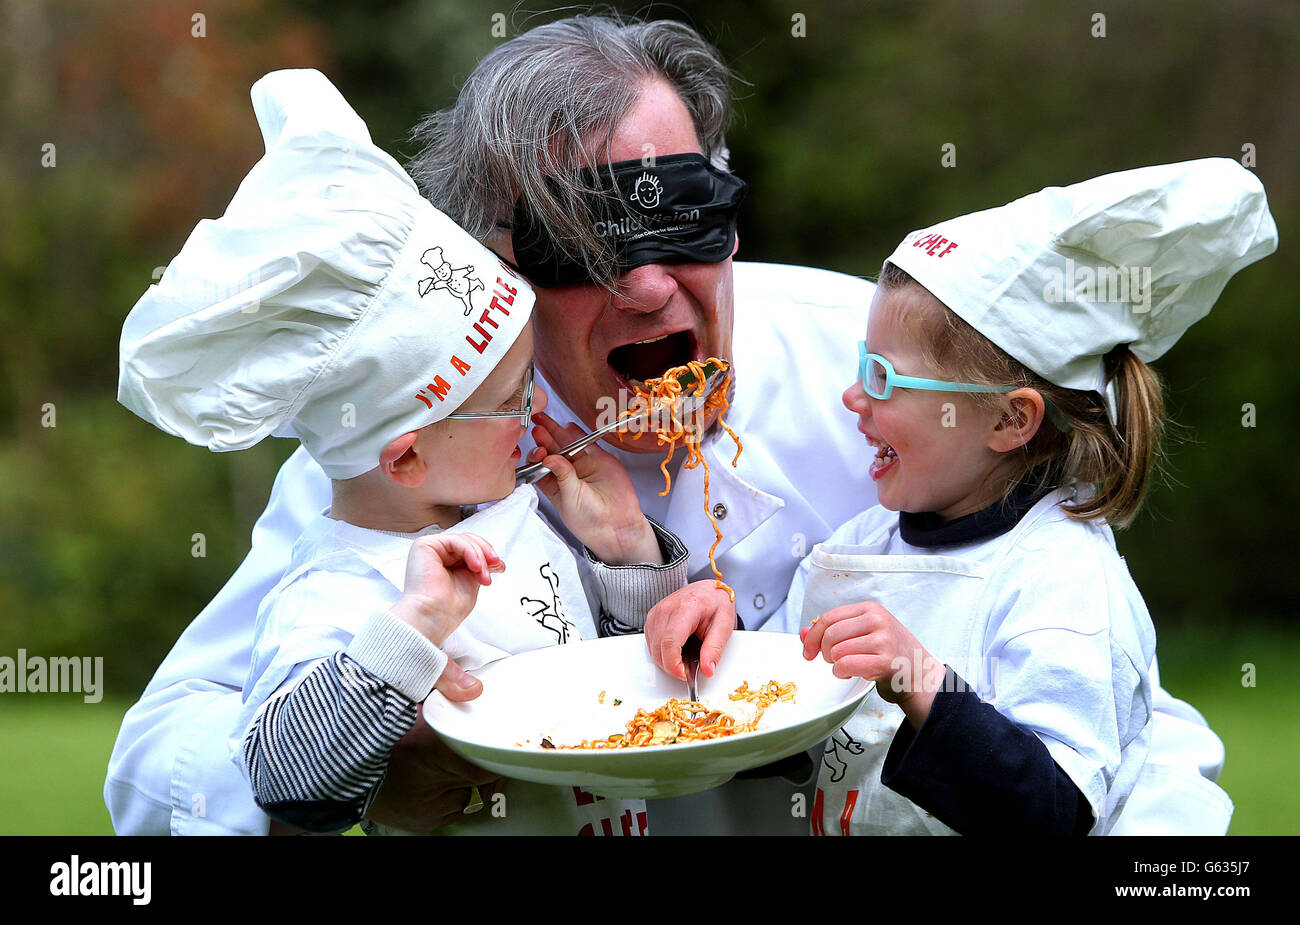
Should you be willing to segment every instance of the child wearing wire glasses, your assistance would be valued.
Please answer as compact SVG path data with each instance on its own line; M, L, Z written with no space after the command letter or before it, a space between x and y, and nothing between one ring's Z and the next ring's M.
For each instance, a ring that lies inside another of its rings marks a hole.
M465 672L510 654L594 637L601 614L630 623L685 580L686 549L644 517L627 474L613 457L596 447L573 459L546 456L551 475L539 484L588 553L582 563L537 513L537 493L515 482L520 438L548 397L533 385L532 291L491 253L425 202L397 163L371 143L366 127L326 78L314 71L280 71L259 80L251 95L268 148L220 219L200 223L161 281L137 303L123 328L120 401L158 427L215 450L243 449L273 433L296 436L332 479L332 505L305 528L283 578L261 605L241 716L229 735L230 758L244 770L260 808L285 826L316 832L341 831L363 820L383 781L391 749L418 722L418 705L436 689L452 700L473 700L482 686ZM508 812L480 812L443 831L576 834L585 829L645 833L647 820L643 801L593 800L574 790L507 781ZM543 415L535 435L544 450L558 447L568 434ZM243 280L234 291L217 283Z

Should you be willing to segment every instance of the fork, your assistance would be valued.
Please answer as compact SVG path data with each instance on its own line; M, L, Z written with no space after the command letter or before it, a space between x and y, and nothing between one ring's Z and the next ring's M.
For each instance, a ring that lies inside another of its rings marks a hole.
M702 642L697 635L692 634L683 646L681 652L686 675L690 701L698 702L696 681Z
M703 369L706 376L702 392L693 386L695 379L688 371L677 378L683 389L679 414L684 417L694 413L720 385L727 371L713 363L706 363ZM651 408L637 415L619 418L610 424L589 433L556 451L556 455L571 458L608 433L625 427L650 413ZM516 485L535 483L550 473L540 461L516 469Z

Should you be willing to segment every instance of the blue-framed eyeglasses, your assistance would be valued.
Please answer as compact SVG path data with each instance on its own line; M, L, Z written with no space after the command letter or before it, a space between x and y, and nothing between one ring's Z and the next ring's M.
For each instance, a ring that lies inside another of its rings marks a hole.
M524 385L523 408L515 410L472 412L454 412L445 416L446 419L474 420L507 417L514 417L519 418L520 427L528 427L531 418L534 390L534 365L530 364L526 373Z
M951 382L898 375L889 360L877 354L867 352L865 341L859 341L859 379L867 395L878 400L889 399L894 387L934 391L1004 393L1016 390L1017 386L997 386Z

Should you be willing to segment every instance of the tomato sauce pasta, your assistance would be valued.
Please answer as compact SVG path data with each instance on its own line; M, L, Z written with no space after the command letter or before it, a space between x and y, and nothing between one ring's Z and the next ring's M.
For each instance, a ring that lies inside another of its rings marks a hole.
M773 704L780 701L793 701L797 688L795 683L770 681L756 689L750 689L745 681L729 696L732 701L745 701L757 704L757 711L750 721L738 724L734 717L722 711L711 709L695 701L671 699L653 711L639 709L622 734L618 733L602 739L584 740L579 745L558 747L573 749L609 749L685 743L717 739L755 730L765 711Z
M727 394L731 383L730 372L707 398L693 421L683 421L680 416L679 398L684 390L680 379L689 375L693 378L696 397L702 395L707 377L703 369L711 364L728 371L728 363L716 357L702 361L694 361L668 370L660 377L648 380L636 389L636 397L646 402L660 444L667 444L670 450L660 466L665 479L665 488L661 495L666 495L671 488L671 477L667 468L673 457L678 443L683 442L689 454L682 468L691 469L702 464L704 468L705 486L704 496L705 510L715 532L715 540L709 551L710 566L715 576L716 587L726 590L733 602L735 598L734 590L723 581L715 559L715 552L722 539L722 534L712 510L709 494L709 467L700 449L703 425L710 411L717 411L719 423L731 437L737 448L731 465L736 466L743 449L740 439L722 420L721 414L729 408Z

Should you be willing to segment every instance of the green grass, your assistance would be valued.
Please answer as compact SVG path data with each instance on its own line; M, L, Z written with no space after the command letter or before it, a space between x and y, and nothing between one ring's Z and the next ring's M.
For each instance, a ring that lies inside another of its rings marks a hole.
M1175 695L1197 706L1226 744L1227 762L1220 782L1237 805L1230 834L1300 834L1300 791L1294 785L1295 768L1300 767L1300 689L1294 682L1300 659L1300 628L1256 627L1231 635L1213 628L1160 633L1159 647L1164 685ZM0 793L0 834L112 834L102 795L105 768L126 703L85 704L74 695L0 694ZM1243 663L1255 665L1255 687L1242 686Z
M105 700L95 704L84 703L80 695L20 694L0 694L0 803L0 834L113 834L102 793L108 758L127 704Z
M1300 662L1300 628L1258 625L1231 635L1213 627L1160 634L1158 645L1163 683L1168 691L1197 707L1226 744L1226 763L1219 784L1230 794L1236 807L1229 834L1300 834L1300 793L1294 785L1296 767L1300 766L1300 690L1295 683ZM1254 686L1242 686L1245 664L1254 665Z

